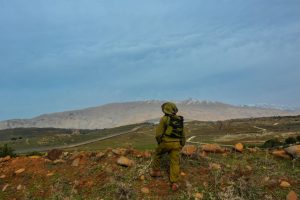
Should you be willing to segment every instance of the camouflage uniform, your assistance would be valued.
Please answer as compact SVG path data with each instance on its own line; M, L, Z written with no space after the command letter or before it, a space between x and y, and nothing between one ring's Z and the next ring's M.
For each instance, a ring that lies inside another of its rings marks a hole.
M152 169L155 170L159 170L160 168L160 163L162 156L166 153L168 153L170 161L170 181L171 183L175 183L177 182L179 178L180 168L180 152L182 148L185 144L185 133L186 131L183 132L183 137L181 138L176 138L168 136L164 134L167 128L168 124L169 116L171 115L175 117L179 117L175 114L179 111L178 110L175 104L170 102L166 103L162 105L162 111L166 114L160 120L159 124L156 129L156 139L158 143L158 146L155 151L154 159L152 165Z

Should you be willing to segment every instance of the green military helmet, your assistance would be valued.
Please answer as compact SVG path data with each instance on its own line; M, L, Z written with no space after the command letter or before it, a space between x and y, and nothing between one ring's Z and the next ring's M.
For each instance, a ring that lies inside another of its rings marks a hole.
M168 115L175 115L178 111L178 109L176 105L174 105L176 104L171 102L167 102L163 104L162 103L161 109L162 107L162 112Z

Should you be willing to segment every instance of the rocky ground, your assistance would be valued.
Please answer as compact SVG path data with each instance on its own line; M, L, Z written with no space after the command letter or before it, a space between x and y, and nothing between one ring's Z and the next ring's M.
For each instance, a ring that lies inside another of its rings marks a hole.
M162 161L163 177L159 178L153 178L149 176L149 167L153 151L140 151L130 148L110 149L100 152L65 152L61 150L53 150L42 156L20 156L13 158L8 157L0 159L0 199L61 199L65 200L80 199L195 199L271 199L284 199L295 200L300 193L300 160L292 160L292 156L299 155L299 145L292 154L283 150L276 150L282 153L254 148L246 148L241 144L236 144L233 149L223 148L217 145L203 145L200 149L192 145L186 145L182 151L180 189L176 192L171 192L168 180L168 164L167 157Z

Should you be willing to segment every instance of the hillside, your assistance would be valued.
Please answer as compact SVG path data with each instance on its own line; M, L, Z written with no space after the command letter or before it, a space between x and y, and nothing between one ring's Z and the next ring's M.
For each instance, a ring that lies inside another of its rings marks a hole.
M229 149L222 153L209 153L199 149L188 156L182 155L181 161L180 188L177 192L171 192L168 177L168 162L165 157L162 162L163 178L153 178L149 176L149 167L153 151L139 151L131 148L121 149L108 149L102 151L82 152L59 151L49 152L47 156L20 156L16 158L7 158L0 161L0 199L59 199L68 200L85 199L108 200L112 199L121 200L147 199L180 200L193 199L197 200L206 199L231 200L235 199L244 200L280 200L285 199L287 195L294 192L300 194L300 181L299 177L300 169L300 161L293 162L289 159L277 158L265 151L257 149L246 149L239 153Z
M5 129L25 127L33 127L46 128L50 127L55 128L90 129L99 129L116 127L130 124L143 123L149 121L157 121L162 114L160 107L163 102L161 101L141 101L137 102L115 103L79 110L56 113L46 114L30 119L17 119L4 121L0 122L0 129ZM184 101L176 102L180 112L187 120L208 121L214 121L232 119L256 117L277 116L283 116L300 114L300 111L283 110L281 109L256 107L250 106L235 106L218 102L199 101L191 100Z

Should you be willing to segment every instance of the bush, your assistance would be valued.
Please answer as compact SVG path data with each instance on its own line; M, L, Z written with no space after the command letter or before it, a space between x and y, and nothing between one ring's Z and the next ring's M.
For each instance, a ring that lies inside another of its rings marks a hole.
M289 137L285 139L285 143L288 144L293 144L297 142L296 138L292 137Z
M36 151L33 151L26 154L28 156L43 156L44 154L40 152Z
M8 155L13 157L17 155L14 153L15 150L7 145L8 144L4 144L4 146L2 147L0 147L0 157L3 157L8 156Z
M296 139L299 143L300 142L300 135L296 137Z
M283 145L282 141L281 143L276 137L276 139L272 139L265 141L265 142L262 146L262 148L271 148Z

